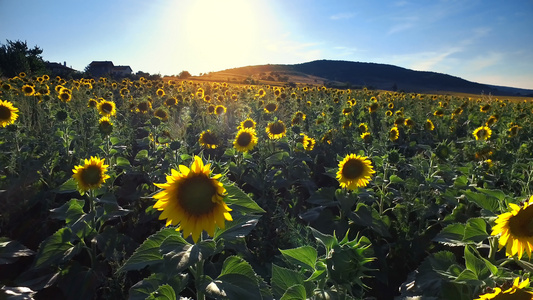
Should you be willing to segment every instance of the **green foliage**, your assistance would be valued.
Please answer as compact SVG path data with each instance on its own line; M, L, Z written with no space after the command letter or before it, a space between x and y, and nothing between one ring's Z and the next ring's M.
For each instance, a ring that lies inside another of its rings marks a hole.
M0 45L0 75L8 77L13 77L19 75L19 73L23 72L27 74L43 74L45 71L45 64L41 56L43 50L36 46L30 49L27 44L27 42L6 40L6 44Z

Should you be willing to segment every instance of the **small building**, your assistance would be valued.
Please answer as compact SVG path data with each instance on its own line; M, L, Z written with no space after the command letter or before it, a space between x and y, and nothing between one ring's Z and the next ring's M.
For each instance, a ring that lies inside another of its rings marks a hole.
M77 71L69 67L67 67L66 62L63 62L63 64L55 62L51 62L47 61L46 63L46 67L52 75L66 76L70 74L72 74Z
M118 77L124 77L132 74L132 70L130 66L116 66L110 61L92 61L88 67L88 73L95 77L103 77L107 76Z

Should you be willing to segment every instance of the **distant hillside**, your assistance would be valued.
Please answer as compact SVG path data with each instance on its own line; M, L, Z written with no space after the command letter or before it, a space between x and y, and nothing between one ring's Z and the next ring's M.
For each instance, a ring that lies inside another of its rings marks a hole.
M506 96L520 95L525 96L533 96L533 90L496 86L472 82L453 76L434 72L416 71L392 65L374 63L322 60L290 65L270 65L250 66L209 73L196 79L232 81L236 82L265 83L286 82L310 84L321 84L336 87L364 87L387 90L395 90L409 92L429 93L434 92L451 92L477 94L488 94Z

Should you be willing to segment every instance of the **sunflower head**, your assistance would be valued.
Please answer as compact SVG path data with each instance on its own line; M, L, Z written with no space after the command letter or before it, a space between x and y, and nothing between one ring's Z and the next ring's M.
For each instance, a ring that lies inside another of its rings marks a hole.
M217 137L214 133L209 130L204 130L200 135L199 140L199 144L203 147L209 149L215 149L219 146L219 141Z
M365 132L360 135L360 136L363 140L366 144L367 143L371 142L371 136L370 132Z
M8 125L13 124L18 117L18 112L19 112L18 108L14 107L12 103L8 101L0 100L0 125L1 127L5 127Z
M159 215L159 220L166 219L166 226L171 225L180 225L176 230L182 231L185 238L191 236L194 242L198 241L202 231L206 230L209 236L214 236L215 227L225 229L225 221L233 221L230 213L231 209L226 204L223 200L226 194L226 190L221 182L218 179L222 176L219 174L211 176L210 164L205 165L200 157L195 156L192 165L188 167L184 165L179 165L179 171L172 169L170 175L166 177L167 183L154 184L163 190L152 197L158 200L153 207L163 212Z
M114 116L116 113L116 106L114 102L101 99L102 100L98 103L97 108L98 112L103 116L107 117Z
M509 288L503 291L502 288L498 287L493 288L492 291L487 292L483 294L478 298L474 299L475 300L503 299L524 300L529 300L533 299L533 293L524 289L529 286L529 278L521 282L519 277L516 277L513 282L513 285Z
M99 129L102 134L107 135L111 134L111 133L113 130L113 124L110 120L109 117L102 117L99 121Z
M430 119L427 119L424 125L425 129L429 131L433 131L435 128L434 124L433 123Z
M99 188L110 176L106 174L108 165L104 165L104 159L100 159L97 157L91 157L88 161L86 158L83 165L79 165L74 167L72 176L76 181L78 186L78 190L83 192Z
M165 95L165 91L163 89L159 88L158 90L157 88L156 94L157 96L162 97Z
M399 137L399 131L398 127L395 126L391 128L389 132L389 139L392 141L396 141Z
M216 115L220 115L225 114L227 110L225 106L221 105L217 105L215 108L214 112Z
M359 187L363 187L367 186L372 176L375 172L372 165L370 161L367 157L361 156L354 154L349 154L339 163L338 167L337 178L342 188L346 188L350 190L354 190Z
M256 127L256 123L253 119L249 118L247 118L247 119L241 122L239 128L241 129L248 128L255 129Z
M252 150L256 145L258 141L255 130L250 128L244 128L239 130L237 134L233 143L235 149L240 152L246 152Z
M285 136L286 134L286 128L283 122L279 120L268 124L266 131L270 139L279 139Z
M491 235L495 236L499 234L499 250L506 246L506 256L512 256L517 255L520 260L524 253L526 253L530 259L533 248L533 196L531 196L529 200L525 202L521 207L513 203L509 203L511 211L499 215L495 222L496 224L492 229Z
M276 103L271 103L273 102L266 104L264 107L264 112L267 113L272 113L278 109L278 107Z
M476 140L485 140L489 139L492 133L492 130L487 126L481 126L474 130L473 135L474 136Z
M162 121L168 121L169 116L167 110L162 107L158 107L154 112L154 116L158 118Z
M22 88L22 92L23 92L25 96L31 96L35 94L35 90L33 86L28 84L24 84Z
M307 151L311 151L313 150L316 143L316 141L315 139L308 136L306 134L300 133L301 139L302 144L304 149Z
M136 111L143 114L147 113L152 109L152 105L150 101L146 100L142 100L144 101L139 102L136 107Z

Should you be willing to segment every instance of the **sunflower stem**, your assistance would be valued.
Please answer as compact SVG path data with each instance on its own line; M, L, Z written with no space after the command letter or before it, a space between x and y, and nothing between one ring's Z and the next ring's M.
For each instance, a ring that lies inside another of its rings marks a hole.
M197 294L197 300L205 300L205 294L201 287L202 279L203 275L204 259L203 261L202 259L198 261L196 265L196 269L194 273L196 290Z
M489 239L490 246L489 255L489 261L493 262L495 258L496 253L498 250L498 240L495 236L494 238Z

